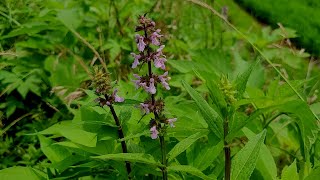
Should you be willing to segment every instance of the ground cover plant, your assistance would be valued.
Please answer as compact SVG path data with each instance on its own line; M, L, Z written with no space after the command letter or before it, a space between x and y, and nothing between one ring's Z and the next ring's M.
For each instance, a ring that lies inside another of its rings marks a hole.
M261 25L232 1L173 1L169 0L157 1L142 0L132 1L122 0L116 1L102 0L96 1L76 0L60 1L56 0L38 1L11 0L0 4L1 25L0 38L0 72L1 148L0 179L283 179L315 179L320 175L319 160L319 126L320 104L318 97L319 87L319 69L317 58L294 47L289 39L297 37L296 31L281 25L275 29Z
M314 54L319 55L320 52L318 48L320 44L318 36L320 36L319 32L320 26L319 27L320 22L318 18L319 14L318 10L320 6L320 1L310 0L303 1L295 0L283 0L272 3L274 1L266 1L260 2L252 0L235 0L242 6L247 9L258 18L276 27L278 23L282 23L284 26L289 27L294 29L298 32L299 36L295 40L301 48L302 47L307 48L308 51Z

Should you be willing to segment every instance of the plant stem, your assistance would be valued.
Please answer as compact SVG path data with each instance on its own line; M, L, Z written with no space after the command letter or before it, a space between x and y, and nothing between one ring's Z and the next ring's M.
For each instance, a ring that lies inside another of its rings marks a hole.
M166 167L161 168L163 177L163 180L168 180L167 171L167 167L166 169L167 164L166 155L166 149L165 142L163 134L162 136L159 136L161 149L162 159L162 164Z
M112 105L109 105L109 107L110 109L116 124L118 127L118 135L120 139L123 139L124 138L124 134L122 130L122 127L119 120L117 115ZM127 146L125 141L121 141L121 144L123 153L127 153L128 152L127 150ZM126 168L128 175L128 177L131 172L131 167L129 162L127 161L124 163L126 164Z
M163 179L164 180L168 180L167 169L166 149L164 137L164 134L159 136L160 141L160 145L162 157L162 164L165 166L161 168ZM148 74L150 79L153 78L152 70L152 66L151 61L148 61ZM153 94L151 94L151 98L152 106L156 105L155 104L155 95ZM148 38L148 34L145 25L144 26L144 35L146 39ZM147 49L147 54L149 58L150 55L150 48L148 44L145 48ZM156 120L159 119L159 115L154 111L153 113L155 117ZM161 125L158 126L161 128Z
M225 161L225 180L230 180L231 170L231 150L229 145L228 147L228 144L226 140L226 138L228 134L229 129L228 124L228 118L226 118L224 122L224 145Z

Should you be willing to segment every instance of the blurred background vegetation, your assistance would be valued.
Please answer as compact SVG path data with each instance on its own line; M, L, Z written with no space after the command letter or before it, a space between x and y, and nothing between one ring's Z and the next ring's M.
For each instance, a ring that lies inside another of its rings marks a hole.
M250 63L260 58L259 53L254 50L247 41L220 19L205 9L183 0L98 0L94 1L86 0L1 0L0 5L0 137L0 169L17 165L30 166L38 166L49 161L41 151L38 138L34 134L62 120L69 120L73 118L73 110L79 106L73 102L84 96L83 90L88 89L93 65L106 64L114 80L129 82L130 68L133 60L129 54L135 50L134 29L138 15L148 12L148 16L155 20L165 37L166 50L173 78L171 82L173 89L170 95L179 95L181 91L181 79L185 80L191 84L195 83L193 67L197 67L205 71L215 71L227 74L232 78L247 68ZM299 89L315 111L319 113L320 105L317 98L319 90L319 71L318 60L320 40L320 24L317 9L320 5L317 1L296 1L282 0L274 1L236 0L237 4L231 0L204 0L210 5L220 12L241 31L274 62L284 75L292 80ZM254 71L249 81L249 86L266 91L279 77L266 62L261 62ZM281 141L278 146L291 152L274 151L279 169L293 161L293 154L298 143ZM201 91L201 85L197 89Z

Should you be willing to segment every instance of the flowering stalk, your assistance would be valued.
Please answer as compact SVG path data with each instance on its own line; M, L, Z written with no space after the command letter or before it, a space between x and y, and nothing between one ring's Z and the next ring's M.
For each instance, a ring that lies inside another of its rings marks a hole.
M124 134L118 117L114 109L113 104L119 102L123 102L124 98L119 97L117 94L118 90L114 89L112 93L110 94L111 89L112 89L108 74L103 72L103 71L96 69L95 75L93 79L93 85L96 89L96 94L100 95L101 96L96 99L96 103L97 101L101 107L108 106L111 112L116 124L118 128L118 136L121 140L122 139L124 138ZM127 154L127 146L125 141L121 141L122 152ZM131 166L130 164L127 160L125 163L128 176L131 172Z
M167 61L166 57L162 52L165 46L160 44L160 38L164 36L160 34L161 30L159 29L155 29L155 22L148 19L144 16L139 16L139 24L136 28L136 32L142 31L144 35L136 34L136 41L139 52L139 54L132 53L130 54L134 57L134 61L131 68L135 68L139 65L143 66L142 65L146 63L148 68L148 74L144 76L139 76L138 74L134 74L135 79L134 81L136 88L141 88L150 94L150 99L140 103L140 107L142 111L146 114L153 113L155 117L150 120L150 131L152 139L160 138L160 143L162 158L162 164L165 166L161 169L164 180L168 180L167 170L166 166L167 166L165 139L166 130L168 126L175 127L173 123L178 119L176 118L168 119L162 114L164 106L164 102L160 99L156 99L157 86L160 84L167 90L171 90L170 89L168 82L170 78L167 71L160 75L153 73L152 68L152 64L156 68L166 70L165 62Z
M226 139L229 133L229 120L231 116L229 112L224 119L224 126L223 124L224 130L224 144L225 164L225 180L230 180L231 176L231 149ZM224 95L225 99L226 102L229 107L233 105L237 100L236 100L235 96L237 92L234 88L235 87L231 84L226 76L222 76L220 80L220 89Z

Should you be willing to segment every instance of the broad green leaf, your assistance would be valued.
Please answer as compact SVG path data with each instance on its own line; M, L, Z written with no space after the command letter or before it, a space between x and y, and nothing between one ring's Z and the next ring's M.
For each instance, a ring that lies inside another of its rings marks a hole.
M0 170L0 179L3 180L43 180L47 179L45 174L44 173L34 169L30 167L26 167L16 166L17 167L12 167Z
M223 149L224 145L223 141L220 141L217 145L209 147L207 147L201 150L196 159L194 160L193 165L195 167L202 171L209 167L220 154Z
M182 81L182 83L185 88L197 105L200 110L203 117L207 123L209 127L209 128L217 137L222 138L223 136L223 120L216 111L209 106L209 105L200 94L196 92L193 88L184 81Z
M78 125L73 124L71 121L64 121L56 124L55 124L47 129L40 132L38 133L41 134L53 134L60 135L76 143L86 146L91 147L95 147L97 142L97 134L95 133L93 133L82 130L80 126Z
M170 171L177 172L185 172L198 177L204 179L208 180L211 179L216 179L211 177L210 177L204 174L198 169L194 167L186 165L172 165L168 167L167 168L168 172L172 172Z
M52 164L50 167L57 169L62 172L63 171L67 169L71 166L81 161L83 161L89 158L79 155L75 154L74 156L73 154L69 156L63 160Z
M260 154L259 152L259 157L257 161L256 168L264 178L264 179L269 180L275 180L277 176L277 168L274 160L272 155L270 151L265 144L262 144L261 147ZM244 133L248 138L250 141L256 134L247 128L244 128L243 131Z
M68 149L64 147L59 145L53 144L56 142L51 139L47 138L44 136L40 134L38 134L38 136L40 143L41 150L52 163L59 162L71 155L70 151L66 150Z
M64 10L59 10L57 14L57 17L67 28L72 29L76 29L81 23L81 19L79 15L79 11L76 9L62 9Z
M299 175L297 171L297 169L296 160L289 166L284 167L283 171L282 169L281 180L299 180Z
M204 136L205 135L199 132L192 135L185 139L184 139L175 145L168 154L168 162L172 161L173 159L183 152L189 147L196 141L200 138Z
M137 153L120 153L116 154L110 154L99 156L95 156L91 158L97 159L108 160L123 161L136 162L151 165L160 167L164 166L159 162L156 162L153 157L149 154Z
M306 180L314 180L319 179L320 175L320 167L316 167L318 168L313 169L311 173L304 179Z
M258 159L260 150L265 138L266 134L266 130L263 130L263 131L250 140L249 141L245 146L245 147L240 150L235 156L232 160L231 173L231 180L245 179L249 179L254 169L255 169L256 163Z

